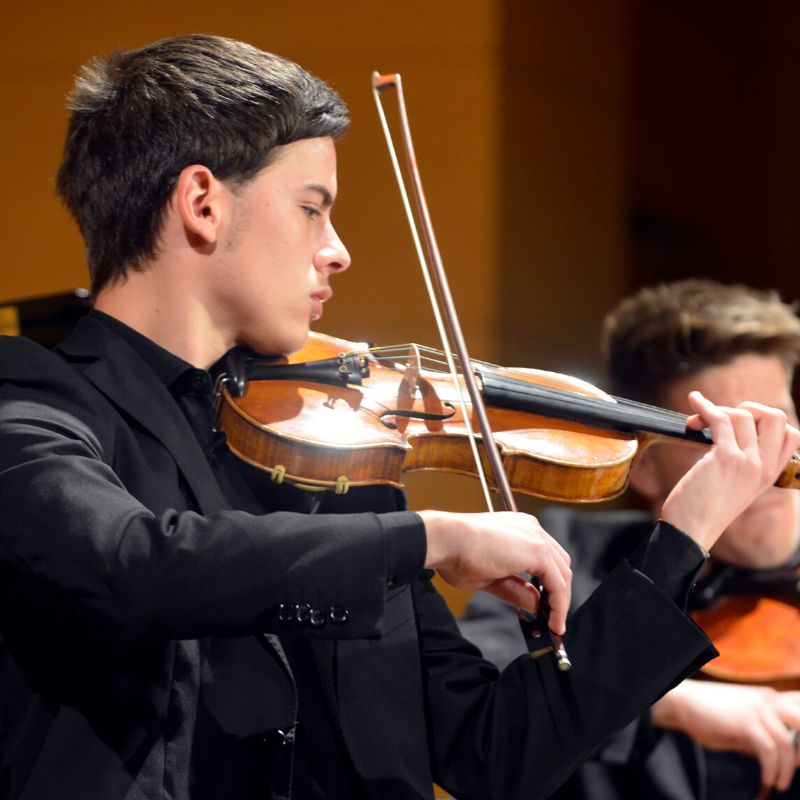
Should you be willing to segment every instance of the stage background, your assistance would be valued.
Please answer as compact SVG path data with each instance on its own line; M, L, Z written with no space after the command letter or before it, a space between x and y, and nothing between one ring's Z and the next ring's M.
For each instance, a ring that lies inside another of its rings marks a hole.
M0 195L4 258L0 281L0 303L87 286L82 246L76 229L53 192L66 121L64 98L80 65L95 56L179 33L204 32L237 37L296 60L337 87L352 109L353 129L340 145L340 196L334 220L353 257L353 269L335 281L337 296L327 308L321 330L344 337L387 344L408 341L435 344L435 333L370 93L370 71L402 72L421 169L435 226L473 356L500 363L553 369L602 383L597 354L599 321L616 299L642 284L692 275L778 288L787 300L800 296L797 258L800 173L800 50L800 3L657 3L614 0L565 4L492 0L308 3L197 2L114 4L92 0L60 5L36 0L6 6L0 80L3 191ZM413 506L478 509L482 500L471 480L424 475L409 480ZM448 595L456 609L464 598Z

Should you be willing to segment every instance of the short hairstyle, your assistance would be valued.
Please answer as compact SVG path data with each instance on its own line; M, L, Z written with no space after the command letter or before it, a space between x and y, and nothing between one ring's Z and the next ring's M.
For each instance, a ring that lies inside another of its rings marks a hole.
M781 301L776 292L755 290L741 285L724 285L710 280L690 279L646 288L625 299L605 317L603 329L603 345L612 393L632 399L658 405L673 382L697 373L709 366L724 364L743 354L754 353L779 357L791 375L800 358L800 322L793 307Z
M118 51L104 60L93 60L84 66L67 101L71 113L63 158L57 177L57 188L79 225L85 242L93 293L124 276L128 269L142 270L145 261L156 256L164 208L183 168L196 163L206 166L219 178L236 186L252 178L271 161L277 147L308 138L342 136L349 126L347 108L335 91L291 61L234 40L208 35L188 35L158 41L136 50Z

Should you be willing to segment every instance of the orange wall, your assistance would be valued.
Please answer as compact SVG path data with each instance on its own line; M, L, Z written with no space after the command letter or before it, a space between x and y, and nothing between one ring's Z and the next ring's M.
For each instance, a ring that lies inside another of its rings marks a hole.
M0 196L5 249L0 302L62 291L88 284L79 233L52 189L66 125L64 98L81 63L119 47L135 47L157 38L194 31L229 35L292 58L334 85L350 105L354 126L339 148L340 197L334 219L353 256L353 269L336 281L337 296L326 310L323 330L351 339L391 343L411 340L435 345L436 335L369 89L371 70L402 72L419 162L439 242L473 356L534 366L592 362L593 339L573 326L571 314L589 314L588 328L595 323L607 298L617 294L624 263L624 215L625 2L582 3L570 10L548 3L493 0L424 0L387 5L361 3L301 4L244 2L176 4L143 0L134 6L89 0L62 5L33 0L6 10L0 77L0 95L5 113L0 135L5 190ZM409 477L411 505L480 510L482 499L473 480L426 475ZM575 309L566 312L563 297L583 284Z
M223 4L204 1L182 5L144 1L131 6L96 2L69 4L17 3L7 13L0 88L5 114L0 132L5 181L2 203L6 250L0 300L44 294L87 284L82 248L76 229L53 193L53 177L58 165L66 120L63 99L80 65L93 55L179 33L202 31L237 37L294 59L336 86L352 108L353 130L340 147L341 198L335 220L354 257L353 271L340 282L341 298L331 304L325 328L348 338L383 340L431 339L433 331L380 132L370 90L371 70L403 72L422 169L429 184L430 204L441 228L442 248L464 281L463 298L483 350L493 329L492 279L493 221L485 210L486 197L493 197L496 178L494 107L499 29L496 1L474 0L459 4L459 22L453 18L455 3L401 3L401 11L371 11L369 4L257 4L235 0Z

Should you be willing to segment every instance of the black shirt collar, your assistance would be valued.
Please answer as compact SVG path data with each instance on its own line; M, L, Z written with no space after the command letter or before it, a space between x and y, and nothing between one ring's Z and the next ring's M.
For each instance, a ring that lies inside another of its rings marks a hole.
M197 368L163 348L144 335L117 319L96 309L92 309L89 314L96 319L131 346L148 365L157 377L174 395L182 393L194 384L196 387L198 374L208 376L206 372ZM207 381L210 387L210 376Z

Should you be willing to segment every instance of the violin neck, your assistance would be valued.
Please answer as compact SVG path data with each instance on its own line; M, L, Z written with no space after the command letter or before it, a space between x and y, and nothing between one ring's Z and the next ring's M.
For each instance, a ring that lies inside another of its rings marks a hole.
M712 444L711 431L707 428L699 431L687 428L685 415L660 408L616 397L609 401L544 386L486 371L477 370L482 382L485 402L489 406L529 412L599 428L633 434L647 433L683 441ZM800 489L800 457L796 453L778 477L774 485L784 488Z
M613 398L613 402L544 386L486 371L478 370L483 386L483 393L486 404L490 406L530 412L594 427L636 435L643 432L682 440L708 444L713 443L710 432L707 428L700 431L687 428L685 415L664 409L620 398Z

